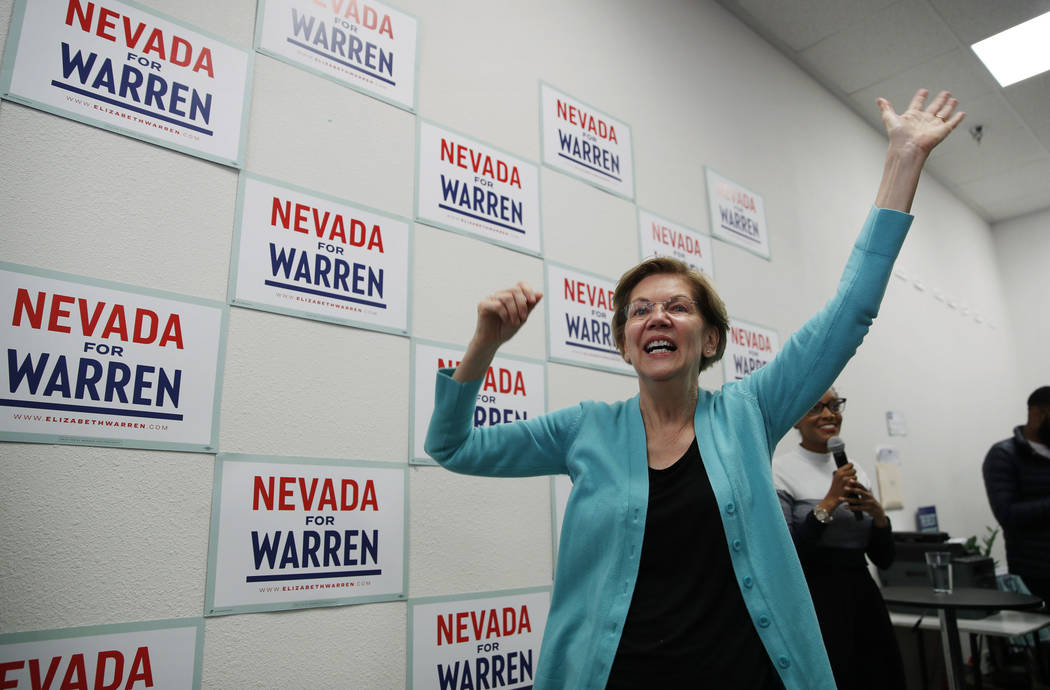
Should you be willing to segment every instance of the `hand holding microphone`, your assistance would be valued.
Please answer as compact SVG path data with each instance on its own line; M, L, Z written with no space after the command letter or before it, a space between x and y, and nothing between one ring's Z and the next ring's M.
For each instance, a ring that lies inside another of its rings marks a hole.
M836 489L836 483L841 473L842 481L842 488L847 490L854 489L856 472L845 453L845 444L839 436L833 436L827 442L827 448L833 455L837 468L831 489ZM848 499L861 499L860 494L852 491L847 493L837 493L836 498L843 495ZM862 512L857 511L854 518L858 521L863 519Z

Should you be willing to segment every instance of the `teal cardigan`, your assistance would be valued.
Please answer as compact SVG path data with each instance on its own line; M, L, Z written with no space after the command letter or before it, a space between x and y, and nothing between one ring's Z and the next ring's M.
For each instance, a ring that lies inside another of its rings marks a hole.
M694 423L702 459L718 504L736 578L758 635L787 689L811 690L835 687L808 589L772 483L771 455L779 440L830 386L857 349L876 315L896 258L913 216L873 207L856 242L834 297L787 341L773 361L739 381L726 383L719 391L700 390ZM424 448L438 463L457 473L501 477L568 474L573 484L564 518L550 611L535 676L535 688L605 688L635 586L647 510L648 481L646 442L638 396L613 404L592 401L512 424L473 428L473 411L482 381L458 383L447 368L437 375L435 407Z

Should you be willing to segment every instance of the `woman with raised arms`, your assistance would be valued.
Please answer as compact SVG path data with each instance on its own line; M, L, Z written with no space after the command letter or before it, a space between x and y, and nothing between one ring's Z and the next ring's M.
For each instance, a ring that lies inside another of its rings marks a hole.
M885 98L878 101L889 140L882 181L833 299L789 338L773 362L715 392L698 388L698 374L722 358L729 321L723 302L703 277L674 259L652 258L625 272L614 293L613 333L618 350L637 372L639 395L615 404L588 402L513 424L473 428L472 417L478 390L497 349L519 330L543 296L524 283L488 296L479 304L476 329L459 368L438 372L435 407L425 444L428 454L452 472L501 477L568 474L573 483L564 518L551 605L535 678L535 688L780 688L818 690L835 687L809 591L774 489L770 465L776 443L829 388L862 341L876 314L897 254L911 223L910 208L927 155L963 120L955 99L943 91L924 108L928 92L921 89L899 115Z

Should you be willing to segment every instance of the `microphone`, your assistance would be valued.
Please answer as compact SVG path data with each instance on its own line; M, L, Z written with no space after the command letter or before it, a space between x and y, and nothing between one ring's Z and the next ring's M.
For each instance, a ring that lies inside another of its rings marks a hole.
M833 454L836 467L840 468L845 465L848 461L845 451L845 444L839 436L834 436L827 440L827 450ZM864 518L861 512L854 513L856 521L860 521ZM856 497L855 493L852 497Z

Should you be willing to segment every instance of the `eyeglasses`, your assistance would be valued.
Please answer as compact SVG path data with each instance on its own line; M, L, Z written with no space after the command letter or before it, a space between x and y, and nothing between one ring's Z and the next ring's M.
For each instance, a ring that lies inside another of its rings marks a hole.
M629 320L646 318L655 312L657 306L661 307L666 314L673 317L683 317L698 313L696 306L698 302L679 295L662 302L658 301L636 300L625 307L625 317Z
M815 416L820 415L825 407L832 413L840 413L844 410L846 402L846 398L834 398L827 402L817 402L807 413L808 415Z

